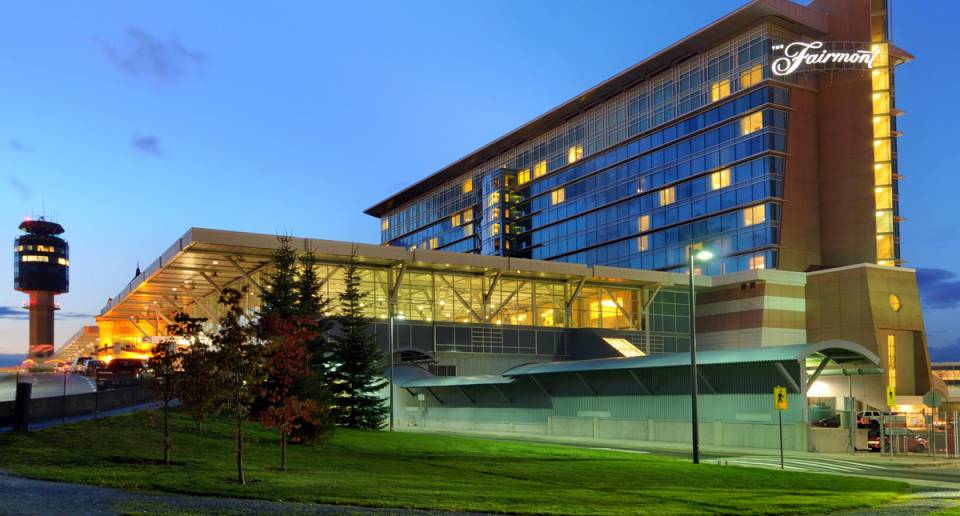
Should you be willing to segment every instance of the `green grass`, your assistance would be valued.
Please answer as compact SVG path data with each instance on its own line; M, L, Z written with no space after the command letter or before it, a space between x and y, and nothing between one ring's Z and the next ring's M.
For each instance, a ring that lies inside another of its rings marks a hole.
M245 431L249 439L246 458L248 486L235 483L232 429L224 420L208 421L202 434L194 431L191 422L180 414L173 417L173 459L181 464L166 467L154 464L161 454L158 421L143 413L82 423L27 434L0 436L0 468L30 477L151 491L368 506L449 510L571 514L684 513L768 514L773 513L819 513L878 505L891 501L907 490L906 484L889 481L703 464L696 466L680 459L570 447L425 434L340 430L326 447L291 446L288 450L288 472L278 471L278 445L273 431L250 424Z

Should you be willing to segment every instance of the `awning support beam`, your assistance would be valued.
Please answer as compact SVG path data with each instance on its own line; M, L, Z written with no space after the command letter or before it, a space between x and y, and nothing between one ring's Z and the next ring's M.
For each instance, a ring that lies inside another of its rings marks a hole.
M239 270L245 279L262 293L266 293L266 291L257 281L253 279L252 275L244 268L240 264L237 259L229 255L225 257L233 264L235 268Z
M441 405L445 404L444 403L431 388L426 388L425 390L430 393L435 400Z
M442 275L437 275L450 289L454 295L469 312L475 317L477 321L485 321L472 307L462 296L448 279Z
M573 292L569 299L565 300L565 307L568 313L573 303L577 298L579 296L586 281L586 278L580 278L577 282Z
M652 394L651 392L640 379L634 370L628 369L627 371L629 375L633 378L643 391L648 395Z
M476 405L476 403L474 399L470 396L462 386L458 386L457 388L461 393L471 404L472 405Z
M814 372L807 381L806 388L807 393L809 390L821 374L830 361L830 357L824 357Z
M786 369L781 362L775 362L774 365L781 375L794 390L794 392L802 392L801 388L795 380Z
M494 384L492 386L494 389L508 405L512 403L510 399L506 395L503 391L498 385Z
M202 271L199 271L198 274L212 286L218 294L223 295L223 289L216 283L212 279L209 275Z
M530 378L533 382L547 397L551 397L551 395L547 389L536 379L536 377L531 375Z
M518 293L527 283L524 281L520 281L515 289L511 292L507 298L502 301L492 313L488 315L487 320L488 321L499 314L504 306L506 306Z
M705 375L702 368L698 368L697 373L700 380L707 388L712 394L717 394L717 392Z
M605 287L603 290L611 299L618 309L624 316L628 321L631 328L636 328L635 322L632 316L621 304L613 294L610 289Z
M579 372L574 375L579 379L581 383L585 386L592 396L598 396L598 395L595 389L584 379L582 375Z

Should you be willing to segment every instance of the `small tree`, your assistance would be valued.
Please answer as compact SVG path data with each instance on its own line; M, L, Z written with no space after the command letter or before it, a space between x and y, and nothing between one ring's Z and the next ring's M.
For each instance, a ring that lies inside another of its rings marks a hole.
M170 461L171 440L169 429L169 405L174 397L175 389L174 385L176 372L177 360L176 343L168 340L162 340L152 347L152 354L147 362L146 367L153 375L151 386L155 394L161 401L163 405L163 460L165 465L169 465Z
M249 417L251 405L263 379L262 362L262 347L256 338L255 329L244 323L241 302L246 289L241 291L231 288L224 288L218 301L226 308L226 312L219 321L219 329L213 340L217 356L217 363L223 388L223 407L234 418L236 426L236 452L238 483L245 484L243 461L243 423Z
M179 353L181 371L176 386L176 392L183 408L196 423L197 432L202 431L202 425L207 415L213 412L216 401L216 364L208 337L204 334L202 326L206 319L193 317L181 312L175 315L174 324L167 327L170 333L187 340L188 346Z
M338 319L340 326L334 337L334 362L331 373L332 381L330 387L333 395L336 420L342 426L353 428L380 429L388 410L378 392L387 384L381 372L383 359L382 352L369 330L369 323L363 312L362 304L366 294L360 291L360 278L355 263L351 262L346 271L345 277L346 287L344 292L340 294L342 313Z
M270 323L276 331L270 342L270 358L268 362L268 373L273 382L263 383L263 395L269 403L268 407L258 415L264 426L278 428L281 455L280 470L286 470L286 445L291 434L303 423L316 424L315 416L321 415L322 409L315 401L302 399L296 393L297 381L311 374L308 363L307 342L316 338L315 323L309 319L297 316L286 319L278 318Z

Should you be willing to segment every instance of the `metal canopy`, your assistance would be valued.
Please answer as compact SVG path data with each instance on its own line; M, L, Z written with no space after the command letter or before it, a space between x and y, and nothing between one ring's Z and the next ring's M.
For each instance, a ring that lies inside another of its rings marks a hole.
M879 365L879 357L862 346L848 341L833 340L814 344L806 344L721 350L700 351L697 355L698 365L714 365L767 362L800 362L812 355L819 354L838 363L862 362ZM598 371L659 368L689 366L691 360L686 352L640 357L622 357L519 365L504 372L502 376L511 377L556 373L572 373Z
M486 385L503 385L515 383L516 379L497 375L478 375L476 376L435 376L412 379L404 379L398 378L396 385L401 388L423 388L446 387L456 387Z

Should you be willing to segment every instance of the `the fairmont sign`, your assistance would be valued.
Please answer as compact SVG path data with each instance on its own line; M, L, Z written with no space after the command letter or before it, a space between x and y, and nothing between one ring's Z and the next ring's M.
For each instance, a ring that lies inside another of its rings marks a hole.
M783 54L772 60L771 71L775 76L786 76L799 71L813 71L867 69L871 69L878 54L870 49L870 45L861 43L829 42L830 48L821 41L795 42L784 45L776 45L772 47L775 52L779 51ZM866 46L866 49L844 48L852 46Z

